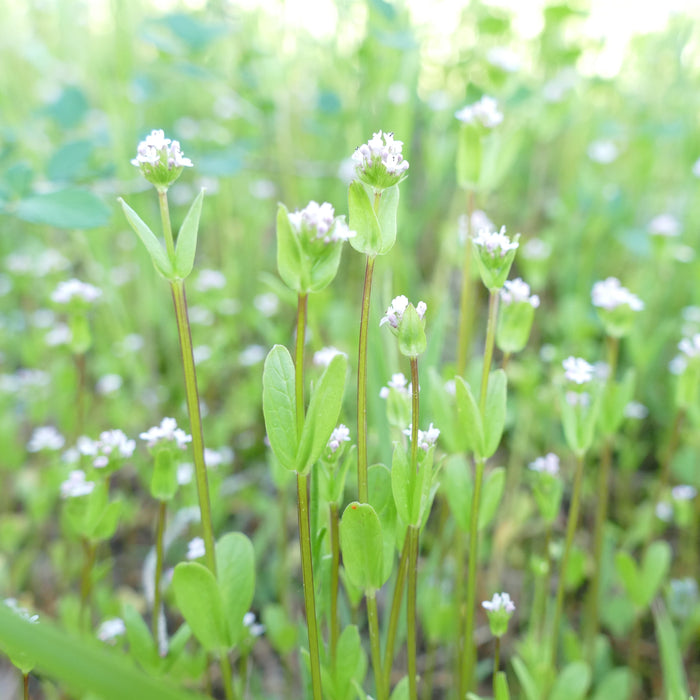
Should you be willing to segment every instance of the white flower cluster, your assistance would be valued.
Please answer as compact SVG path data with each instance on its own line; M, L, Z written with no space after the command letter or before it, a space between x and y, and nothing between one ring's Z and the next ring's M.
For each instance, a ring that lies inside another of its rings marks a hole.
M490 231L486 229L481 229L473 239L474 244L480 247L494 257L498 256L503 258L509 251L518 249L519 245L518 240L511 240L506 234L506 227L502 226L499 232Z
M43 426L35 428L27 445L27 450L32 453L47 450L58 450L62 448L65 443L65 439L54 426Z
M506 612L511 613L516 610L514 603L508 593L503 592L499 594L494 594L491 600L482 602L482 607L491 612L497 612L503 610Z
M75 297L87 303L91 303L97 300L101 296L102 292L100 289L88 283L81 282L80 280L74 278L60 283L51 295L51 299L54 303L61 304L69 304Z
M184 156L182 152L178 141L166 138L163 130L153 130L144 140L140 142L137 148L137 156L131 160L131 164L137 167L144 165L155 167L163 163L171 170L175 168L186 167L192 167L192 161ZM164 154L165 162L161 161Z
M684 484L682 485L678 485L672 488L671 494L673 499L677 501L689 501L694 499L697 495L697 489L691 485Z
M244 626L248 629L250 633L253 637L257 637L261 636L264 632L265 628L263 624L256 623L256 615L252 612L248 612L244 615L243 622Z
M82 454L92 458L92 463L95 468L102 468L106 467L112 457L128 458L132 456L135 448L135 441L128 438L120 429L115 429L102 432L97 440L92 440L86 436L82 436L78 439L77 444L78 451Z
M358 171L365 171L379 161L390 175L401 175L409 169L409 162L403 159L402 153L403 141L394 140L393 132L384 132L380 131L373 134L373 138L366 143L358 147L352 155L352 159Z
M503 120L503 115L498 108L497 102L494 98L484 95L480 100L475 103L466 106L456 112L455 117L460 121L467 124L473 124L478 122L483 126L490 129L500 124Z
M402 373L394 373L385 387L382 387L379 394L380 398L384 399L388 398L391 389L395 389L400 394L409 397L411 396L412 389L412 385Z
M529 285L520 278L513 280L509 280L505 281L504 286L500 292L501 301L506 305L517 303L528 303L534 308L538 308L540 304L539 296L530 294L531 290Z
M340 447L342 442L347 442L351 441L349 428L343 424L339 424L332 432L327 444L327 447L330 449L331 453L335 453Z
M201 558L205 556L205 543L202 537L195 537L188 543L188 547L186 557L188 560L192 560Z
M336 355L344 355L347 359L347 354L340 350L332 346L327 346L314 353L313 358L313 364L322 367L327 367Z
M300 234L303 230L316 231L316 238L322 239L324 243L329 243L348 240L357 234L349 229L344 219L335 217L333 206L328 201L320 205L312 200L304 209L289 213L289 220L296 233Z
M394 328L398 327L409 304L408 297L401 295L394 298L389 306L385 315L380 321L380 327L387 323ZM427 305L421 300L415 307L419 318L422 320L427 309Z
M616 160L619 154L619 150L614 142L607 140L597 140L590 143L587 150L588 157L593 161L600 164L609 164Z
M100 641L108 643L114 643L118 637L123 636L126 632L126 627L124 621L120 618L109 618L100 624L97 633L97 637Z
M681 231L681 225L677 218L671 214L667 213L663 213L654 217L648 224L648 233L652 235L666 237L676 237L680 235Z
M689 359L695 358L700 356L700 333L697 333L688 338L683 338L678 345L679 350Z
M61 484L61 497L65 499L68 498L74 498L89 495L95 489L95 482L90 482L86 481L86 474L81 470L74 470L70 472L68 479Z
M560 461L558 456L553 453L548 453L547 455L539 457L529 464L529 469L536 472L549 474L556 477L559 473Z
M595 370L593 366L583 359L571 356L562 362L566 379L577 384L584 384L590 382L593 378Z
M623 305L627 305L632 311L640 311L644 309L644 304L637 296L632 293L625 287L623 287L618 279L614 277L610 277L605 280L596 282L593 286L591 296L593 305L608 310L613 310Z
M427 452L437 441L440 434L440 430L434 427L431 422L427 431L418 430L418 438L417 443L419 448ZM411 439L412 435L412 429L410 426L402 432Z
M172 442L180 449L185 449L187 444L192 440L191 435L186 434L182 429L178 428L175 418L162 418L161 425L152 427L148 431L144 432L139 435L140 439L147 441L148 448L151 448L162 442Z

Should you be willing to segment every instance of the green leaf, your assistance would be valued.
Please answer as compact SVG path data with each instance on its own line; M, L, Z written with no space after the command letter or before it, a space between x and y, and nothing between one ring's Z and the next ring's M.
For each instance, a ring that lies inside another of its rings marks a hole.
M367 663L366 655L362 647L360 635L356 625L348 625L341 634L338 641L335 665L333 669L333 675L337 698L342 699L349 697L352 681L362 684L366 675Z
M66 143L62 146L52 155L47 167L47 176L51 181L72 180L83 177L89 173L88 164L94 149L93 141L86 140L75 140Z
M481 134L478 128L474 125L462 123L460 127L460 132L458 136L457 157L456 163L457 173L457 181L460 188L467 189L472 189L476 188L479 178L481 166L482 153Z
M621 382L609 380L604 389L601 400L600 412L598 421L602 435L614 435L618 430L625 416L625 408L633 398L636 376L634 369L629 369Z
M197 244L198 230L205 188L202 188L190 207L178 233L175 250L175 258L174 263L175 275L181 279L187 278L193 269Z
M307 411L296 457L296 471L306 475L322 453L334 428L336 427L342 403L347 367L347 358L339 353L331 361L321 377L314 390Z
M241 641L243 630L243 617L249 610L253 600L255 585L255 569L254 550L251 541L243 533L229 533L220 538L216 544L216 554L217 574L226 622L228 626L230 646L234 646Z
M636 606L640 607L643 599L642 583L639 579L639 572L635 561L631 555L625 551L619 551L615 557L615 564L617 572L625 588L627 594Z
M88 191L79 189L67 189L59 191L31 196L21 200L17 204L14 213L20 219L31 223L44 224L62 229L90 229L107 225L111 217L111 210L95 195Z
M303 267L303 255L299 238L292 229L287 208L281 202L278 206L276 228L277 250L277 264L280 277L290 289L298 293L302 291Z
M390 700L409 700L409 680L407 676L404 676L396 686L390 696Z
M229 637L221 592L211 571L204 566L195 562L181 562L175 568L172 584L178 608L191 628L194 635L207 651L212 652L230 648Z
M397 232L397 215L399 200L399 188L397 184L383 190L379 202L377 210L377 219L379 223L381 243L377 254L383 255L389 252L395 243Z
M263 371L263 409L266 431L272 449L280 464L287 470L294 471L296 467L296 459L298 448L296 420L295 385L295 375L293 362L288 350L283 345L275 345L266 358Z
M343 558L343 564L347 574L351 581L367 593L371 593L380 588L385 581L383 556L384 546L381 524L379 518L371 505L354 502L347 506L343 514L340 524L340 541Z
M607 673L602 680L597 686L596 691L593 696L593 700L610 700L613 698L616 700L628 700L633 688L633 677L631 671L627 668L616 668Z
M581 700L585 697L591 682L591 672L587 664L578 660L567 665L558 676L548 700Z
M671 620L662 603L658 603L653 606L653 616L660 652L666 700L685 700L689 695L684 669L683 655Z
M273 604L265 607L262 613L262 621L265 627L265 634L272 646L280 655L284 655L290 652L295 648L297 641L297 627L289 619L283 607L278 604Z
M135 660L147 671L152 672L158 667L159 658L155 643L148 627L141 615L133 606L128 604L124 606L122 614L126 629L126 637L129 644L129 651L131 656Z
M464 532L469 531L471 505L473 494L473 486L470 469L466 459L463 455L449 455L443 470L442 477L443 490L453 516L459 528Z
M154 700L205 700L204 696L172 688L166 679L152 677L137 669L129 658L114 649L107 649L96 641L73 637L59 630L43 618L40 624L31 624L22 619L4 605L0 605L0 649L15 648L31 651L36 660L36 667L39 672L55 681L65 683L80 692L92 692L104 700Z
M371 257L378 255L382 247L382 235L380 225L367 189L361 182L354 180L349 187L348 194L349 228L355 231L356 235L348 240L354 249Z
M485 444L484 431L480 412L469 385L461 376L455 377L459 428L463 431L467 445L467 450L471 451L479 458L485 458Z
M166 279L171 280L175 279L175 272L166 252L159 240L148 226L138 215L134 210L130 208L122 198L118 198L119 201L130 225L134 231L139 237L145 246L157 271Z
M500 671L496 674L495 685L495 700L510 700L510 693L506 675L504 671Z
M368 472L369 499L371 504L378 516L381 524L383 539L383 559L384 563L383 580L387 581L393 568L396 538L396 528L397 514L392 491L391 472L384 464L376 464L369 467Z
M481 530L490 524L496 514L502 498L505 486L506 476L505 470L502 466L492 470L485 478L481 496L478 525L478 529Z
M172 499L177 491L178 487L177 474L177 465L175 461L173 451L168 447L161 447L156 449L154 456L154 464L150 487L151 496L156 500L164 501L168 501Z
M489 458L496 452L502 436L505 424L507 391L507 381L506 374L501 368L490 374L488 382L485 412L483 423L485 449L484 458Z
M402 446L398 443L395 443L392 459L391 477L392 481L392 491L398 516L404 524L412 524L413 509L413 485L415 482L415 477L411 480L410 469L410 465L408 455Z
M647 607L657 594L667 576L670 566L672 555L670 545L665 541L657 541L650 544L643 558L641 571L642 587L644 599L643 607Z
M511 661L514 670L526 699L527 700L541 700L541 696L536 683L527 667L522 659L516 656Z

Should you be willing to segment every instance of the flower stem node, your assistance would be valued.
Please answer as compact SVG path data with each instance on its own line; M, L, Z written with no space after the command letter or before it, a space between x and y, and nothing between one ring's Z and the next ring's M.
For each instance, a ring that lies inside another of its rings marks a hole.
M520 233L512 239L506 235L506 229L503 225L499 232L491 232L487 230L481 230L472 240L481 277L484 284L489 291L494 291L503 288L508 276L519 245Z
M515 611L515 606L508 593L503 592L499 594L494 594L493 598L489 601L483 601L482 606L487 612L491 633L498 638L502 637L507 631L509 621Z
M153 130L144 140L139 143L136 157L131 160L131 164L139 168L146 180L152 184L160 191L166 191L179 177L184 167L193 167L192 161L184 156L181 150L179 142L165 137L163 130Z
M425 351L427 343L425 332L425 315L427 308L426 304L421 301L414 307L403 294L393 299L385 315L380 322L380 326L388 324L394 334L398 337L400 351L405 357L416 358Z

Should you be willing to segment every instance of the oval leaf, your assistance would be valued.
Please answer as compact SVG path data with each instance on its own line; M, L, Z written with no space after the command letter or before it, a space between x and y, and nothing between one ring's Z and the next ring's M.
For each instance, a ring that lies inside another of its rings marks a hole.
M382 246L380 225L373 207L373 204L367 191L362 183L354 180L349 186L348 195L349 227L356 232L356 235L349 239L351 245L354 249L371 257L375 257L379 252Z
M395 243L397 230L397 213L399 201L399 188L397 184L382 191L377 210L377 219L379 223L380 235L381 242L378 253L383 255L389 252Z
M302 281L305 276L303 269L303 257L299 239L292 229L287 208L281 202L278 207L276 224L277 260L278 271L282 279L289 288L297 293L302 292Z
M224 610L225 618L229 628L231 646L235 646L241 640L243 629L243 617L249 610L253 600L255 585L255 569L254 550L251 541L243 533L229 533L220 538L216 545L216 554L217 574Z
M494 518L502 498L505 486L505 479L506 475L504 467L498 467L490 472L485 480L482 493L479 513L478 528L480 530L487 526Z
M383 547L383 541L382 530L379 518L371 505L352 502L344 511L340 525L340 540L344 567L348 577L355 585L370 593L380 588L384 584Z
M17 205L15 213L18 218L31 223L44 224L63 229L87 229L105 226L111 218L111 211L97 196L86 190L72 189L68 189L60 191L36 195L21 200Z
M484 458L490 458L496 451L501 440L505 424L506 410L507 386L506 374L502 369L498 369L489 375L485 412L483 419L483 425L485 448Z
M173 280L175 276L172 265L165 250L159 240L148 226L138 215L134 210L130 208L122 198L118 198L127 219L131 227L141 240L146 248L157 271L164 277L169 280Z
M581 700L585 697L591 681L591 673L587 664L580 661L569 663L558 676L550 696L549 700Z
M205 189L202 188L192 204L182 224L177 237L175 252L175 260L174 264L176 276L182 279L188 277L192 270L194 265L200 217Z
M464 432L467 444L467 449L473 452L479 458L485 458L484 432L480 412L469 385L461 376L455 377L456 387L456 394L459 426Z

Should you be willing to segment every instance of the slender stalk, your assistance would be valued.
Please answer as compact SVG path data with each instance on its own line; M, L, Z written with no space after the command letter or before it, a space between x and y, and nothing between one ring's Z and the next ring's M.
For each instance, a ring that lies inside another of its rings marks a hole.
M387 700L388 696L388 691L382 671L382 667L379 626L377 609L376 594L373 592L367 594L366 599L372 663L375 677L376 692L377 700Z
M86 374L86 353L80 353L73 356L77 376L76 399L76 415L77 417L75 429L75 435L78 437L84 434L85 420Z
M23 696L24 700L29 700L30 696L29 695L29 674L23 674Z
M472 261L473 253L471 239L471 221L474 209L474 193L471 189L468 194L466 235L464 257L462 267L462 283L460 295L459 327L458 334L457 365L457 374L461 376L465 373L474 315L472 267Z
M163 566L164 552L164 546L163 542L166 518L166 511L167 505L165 501L160 501L158 511L156 537L156 561L154 581L154 599L152 615L152 635L157 648L159 648L159 639L161 600L161 582Z
M408 525L409 551L407 597L407 646L409 693L409 700L417 700L417 670L416 647L416 617L417 595L417 569L419 542L419 526Z
M458 625L457 652L454 659L455 663L453 682L453 687L458 693L457 697L461 699L464 695L462 687L464 648L465 642L463 635L465 629L464 624L466 608L463 604L464 594L464 563L465 557L464 534L459 527L457 527L455 541L455 598L457 607Z
M419 403L419 385L418 362L417 357L411 357L410 361L412 388L412 407L411 438L411 468L410 473L413 475L417 474L418 466L418 449Z
M494 696L496 691L495 684L497 675L500 669L500 637L496 637L495 641L494 660L493 680L494 684Z
M175 248L169 211L167 196L167 189L165 190L157 189L159 201L159 206L166 249L169 259L173 260L175 252Z
M297 494L299 537L301 554L303 588L308 636L313 696L314 700L322 700L322 694L318 627L316 612L311 539L308 490L308 476L297 472ZM303 429L305 412L304 395L304 347L307 313L307 294L299 294L297 309L297 333L295 351L295 388L297 431L297 436L300 437Z
M330 612L330 654L332 665L334 666L336 658L337 645L340 633L338 613L339 571L340 558L339 535L339 508L337 503L330 503L330 535L331 557L331 589Z
M221 653L220 660L220 666L225 695L226 700L236 700L236 695L234 691L232 677L232 671L228 655L225 651Z
M96 560L97 544L90 541L85 537L83 541L84 559L84 563L81 575L80 616L80 622L83 629L87 630L91 624L90 615L90 600L92 589L92 571Z
M357 412L358 434L358 493L359 501L363 503L368 502L368 466L367 443L367 357L368 331L370 304L375 257L367 256L363 292L359 339L357 392L358 396Z
M665 451L661 469L661 473L656 490L656 502L660 499L670 480L671 464L677 450L680 439L681 429L685 416L685 409L681 408L676 411L671 430L671 434L667 448Z
M408 532L407 530L398 566L396 582L394 588L392 603L391 607L387 634L384 665L384 673L385 687L389 690L391 682L391 673L394 656L395 641L398 628L398 623L407 571L410 545Z
M484 354L481 383L480 404L480 411L482 419L485 415L488 384L489 375L492 361L495 339L496 326L498 310L499 294L499 290L490 290L487 329Z
M571 502L569 510L564 550L561 562L556 598L553 625L551 635L551 648L550 652L551 668L555 667L556 661L558 641L565 589L565 574L578 521L580 506L582 481L584 465L584 454L578 454Z

